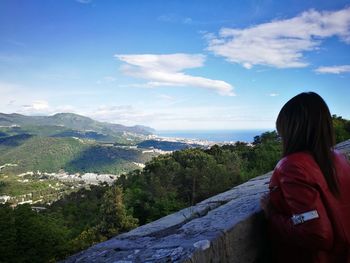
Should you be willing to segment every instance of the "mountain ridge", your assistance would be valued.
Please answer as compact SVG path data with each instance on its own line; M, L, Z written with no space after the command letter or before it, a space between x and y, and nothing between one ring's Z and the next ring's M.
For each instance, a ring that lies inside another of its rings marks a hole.
M116 124L105 122L101 122L85 116L72 113L57 113L53 115L47 116L31 116L14 113L8 114L4 113L0 113L0 126L62 126L66 128L75 130L84 131L88 131L90 130L104 134L111 135L117 133L121 133L126 132L145 135L149 135L154 133L155 131L153 128L141 125L127 126L120 124Z

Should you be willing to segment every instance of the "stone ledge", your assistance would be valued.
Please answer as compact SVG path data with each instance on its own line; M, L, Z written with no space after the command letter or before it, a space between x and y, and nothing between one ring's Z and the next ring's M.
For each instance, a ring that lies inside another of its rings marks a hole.
M182 262L191 263L196 262L200 263L213 262L268 262L268 253L263 216L260 210L259 203L260 196L269 190L267 186L272 172L255 178L230 190L207 199L194 206L189 207L150 223L96 245L69 258L65 262L69 263L76 262L105 262L122 263L145 262ZM337 144L337 149L345 153L350 154L350 140Z
M259 213L259 199L262 193L266 192L271 173L253 179L230 190L205 200L194 206L189 207L123 234L104 242L96 245L69 258L64 262L112 262L116 263L147 262L236 262L232 259L237 258L237 262L255 262L261 251L257 251L262 247L257 242L261 242L259 233L262 217Z

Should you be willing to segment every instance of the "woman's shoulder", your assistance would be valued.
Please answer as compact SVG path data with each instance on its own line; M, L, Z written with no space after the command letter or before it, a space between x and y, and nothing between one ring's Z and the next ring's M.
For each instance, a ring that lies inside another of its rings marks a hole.
M335 150L334 153L334 162L336 169L337 167L338 172L341 171L342 171L348 174L350 173L350 165L349 158L343 153L337 150Z
M346 156L346 154L338 150L334 150L333 153L336 160L342 162L349 163L349 158L350 157Z
M304 168L307 166L311 165L315 165L316 163L311 153L304 151L302 152L298 152L290 154L282 158L277 164L275 170L284 170L294 168Z
M313 157L311 153L307 152L297 152L286 156L279 161L274 171L275 176L279 176L281 181L290 181L288 180L297 181L303 181L305 182L318 181L319 177L322 173L319 167Z

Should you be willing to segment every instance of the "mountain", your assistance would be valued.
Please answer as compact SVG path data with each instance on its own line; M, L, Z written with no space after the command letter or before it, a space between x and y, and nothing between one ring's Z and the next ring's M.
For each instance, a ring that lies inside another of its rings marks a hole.
M58 113L54 115L50 116L27 116L15 113L10 114L0 113L0 126L10 126L31 127L35 126L50 127L56 127L58 130L60 126L62 132L69 130L74 130L82 132L92 132L99 133L106 136L113 136L111 137L119 136L125 133L129 133L141 135L151 135L154 131L152 128L144 126L138 125L129 127L119 124L115 124L104 122L99 122L87 117L72 113Z

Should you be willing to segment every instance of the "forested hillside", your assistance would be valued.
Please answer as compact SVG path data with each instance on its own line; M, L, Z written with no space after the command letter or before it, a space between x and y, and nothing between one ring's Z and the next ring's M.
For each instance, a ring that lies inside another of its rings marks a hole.
M139 149L126 149L109 146L104 146L92 141L78 139L69 137L65 138L22 135L16 136L6 137L0 145L0 163L14 163L18 166L11 167L10 171L14 173L23 173L27 171L56 172L62 169L70 173L83 172L109 173L116 174L129 170L125 168L133 162L144 162L148 160ZM130 167L138 168L135 165Z
M58 174L55 178L45 175L46 173L56 174L60 171L72 174L81 173L79 174L89 173L118 175L138 168L137 163L144 163L150 160L156 155L152 153L142 153L142 150L136 149L125 149L101 144L94 141L68 137L67 138L35 136L27 134L21 134L0 138L0 165L10 164L0 169L0 195L6 195L15 197L21 195L30 194L45 195L68 190L72 183L66 183L63 186ZM49 184L54 185L59 184L59 187L52 188ZM76 182L73 187L82 187Z

